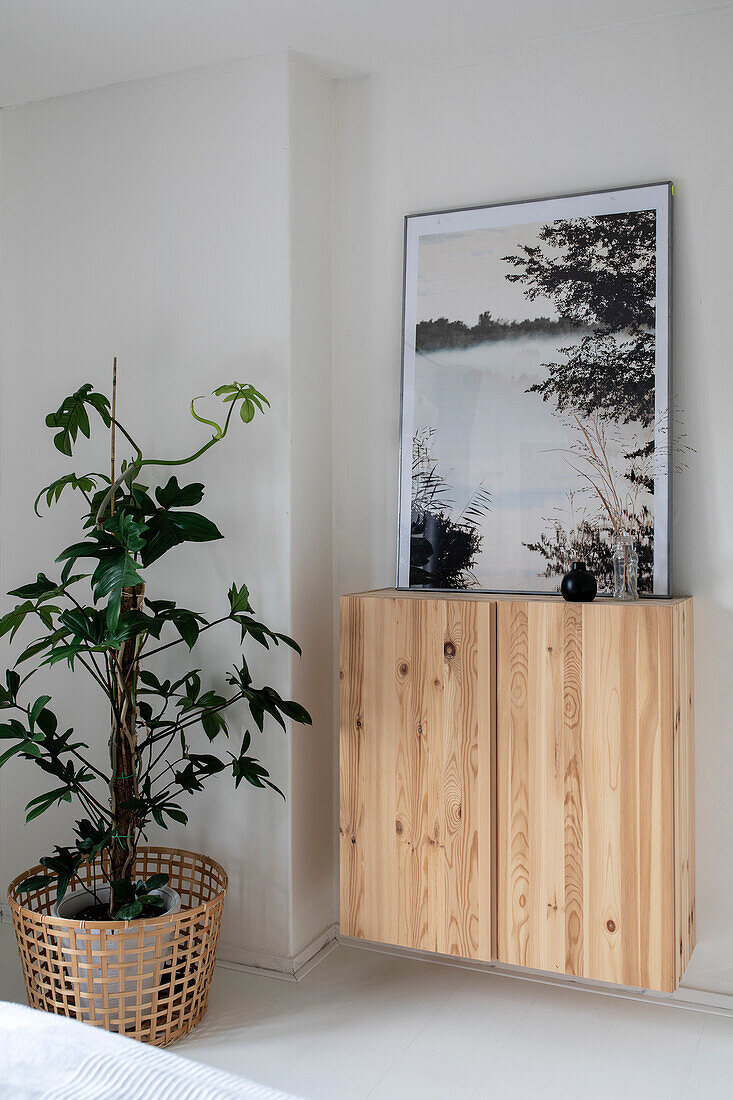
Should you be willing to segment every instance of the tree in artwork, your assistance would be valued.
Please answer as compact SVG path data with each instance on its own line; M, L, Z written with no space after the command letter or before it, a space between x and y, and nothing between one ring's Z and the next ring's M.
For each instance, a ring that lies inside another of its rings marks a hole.
M554 401L559 412L571 409L586 417L596 413L620 423L639 422L648 427L655 419L655 394L656 215L654 210L554 221L538 232L539 245L519 245L519 254L503 258L518 270L506 274L507 281L523 283L527 299L551 298L561 318L593 329L577 346L559 348L564 360L545 364L549 376L529 389L542 395L544 401Z

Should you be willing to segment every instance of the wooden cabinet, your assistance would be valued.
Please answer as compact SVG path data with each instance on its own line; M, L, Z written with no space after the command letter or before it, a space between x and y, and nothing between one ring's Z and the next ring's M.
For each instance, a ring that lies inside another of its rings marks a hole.
M493 957L492 843L493 649L495 607L492 603L369 596L345 597L341 603L341 806L340 810L341 932L346 935L476 959Z
M346 935L431 951L661 990L677 987L694 945L692 615L691 600L571 605L557 599L387 591L344 597L341 607L341 932Z
M692 876L692 715L690 602L573 605L560 602L516 600L497 603L498 956L507 963L670 992L678 985L695 941Z

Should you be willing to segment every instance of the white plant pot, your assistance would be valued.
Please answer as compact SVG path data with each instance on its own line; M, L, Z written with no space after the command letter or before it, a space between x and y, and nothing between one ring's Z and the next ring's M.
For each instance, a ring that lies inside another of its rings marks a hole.
M96 889L97 900L91 892L83 888L71 892L53 906L52 915L70 923L70 932L57 931L58 942L66 972L75 988L78 1016L82 1020L102 1023L106 1017L121 1018L125 1016L125 1007L148 1006L152 1003L155 989L171 979L170 966L176 924L160 919L178 913L181 908L181 899L176 891L167 886L151 892L166 898L166 906L157 917L115 922L77 921L74 916L96 900L106 905L110 898L110 887L103 886ZM71 931L71 921L77 926Z

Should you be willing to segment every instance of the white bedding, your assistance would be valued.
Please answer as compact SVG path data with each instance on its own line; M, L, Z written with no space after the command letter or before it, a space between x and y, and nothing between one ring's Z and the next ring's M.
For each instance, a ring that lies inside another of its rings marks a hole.
M244 1097L259 1100L298 1100L289 1095L91 1026L15 1004L0 1001L0 1100L118 1100L122 1097L162 1100L239 1100Z

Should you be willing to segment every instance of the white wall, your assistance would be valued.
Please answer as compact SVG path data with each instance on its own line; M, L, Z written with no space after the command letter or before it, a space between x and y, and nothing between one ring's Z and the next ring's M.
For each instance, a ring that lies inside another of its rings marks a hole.
M296 168L305 158L292 117L304 118L326 164L331 141L331 106L308 66L284 53L235 66L135 84L2 112L2 382L1 431L2 592L51 567L55 552L74 538L75 501L66 501L41 523L31 512L35 492L67 465L54 450L42 417L85 379L108 390L112 355L119 356L119 411L146 448L167 456L188 453L210 434L188 415L189 398L235 378L254 382L270 399L273 409L247 427L235 420L229 437L190 472L207 484L206 511L227 536L223 542L175 551L149 571L149 596L174 597L211 616L224 610L230 581L246 580L256 612L276 629L308 638L307 664L332 665L331 638L306 627L301 592L330 592L330 508L330 439L321 426L330 417L328 264L330 211L319 197L310 215L298 190ZM252 732L263 759L288 796L287 806L275 795L217 778L205 795L187 801L191 824L155 838L206 851L226 864L231 882L221 953L235 960L281 965L333 920L331 826L324 814L332 784L330 682L304 673L283 647L271 655L254 645L251 668L286 697L296 696L317 716L314 730ZM22 829L24 803L39 791L39 776L23 763L2 770L0 878L4 881L33 862L62 834L56 813ZM108 721L99 701L60 671L51 678L60 715L104 751ZM238 631L225 627L204 637L192 660L179 650L173 668L209 668L218 686L238 653ZM313 896L293 877L292 834L297 817L298 843L308 838ZM107 461L95 440L80 447L69 468L106 468ZM322 275L304 294L291 278L309 265L315 251ZM309 479L299 470L295 448L308 447L316 476ZM317 176L303 181L305 198L321 185ZM322 411L303 426L301 405ZM304 396L303 375L316 365ZM294 927L295 888L301 916Z
M675 384L697 455L677 487L674 523L675 586L696 596L697 640L698 951L706 952L714 983L733 931L733 822L730 812L733 615L730 416L733 396L725 327L730 285L730 217L726 186L733 167L729 122L731 8L641 23L338 85L334 183L331 193L332 85L306 61L282 54L223 69L140 83L0 113L2 184L2 387L0 417L2 591L49 564L49 551L74 537L71 504L40 523L31 512L32 496L58 469L41 416L80 380L106 384L112 354L120 356L121 411L167 454L199 437L187 414L186 398L236 376L256 382L274 403L268 416L238 430L194 472L208 484L207 510L228 536L224 543L180 551L151 573L150 584L163 597L189 590L192 605L216 612L233 577L248 581L258 613L304 642L304 661L253 653L255 669L314 711L315 728L262 738L262 756L288 791L287 807L270 795L230 790L224 779L191 805L192 825L172 838L222 858L233 877L224 936L228 958L285 966L334 916L333 802L334 594L393 583L395 562L403 214L410 212L674 179ZM38 788L20 766L4 773L0 796L0 879L28 866L61 832L56 815L22 830L22 805ZM105 748L105 710L59 672L52 679L62 713ZM234 637L208 635L201 656L216 670L229 665ZM99 461L93 444L82 450L91 467Z
M731 982L720 974L726 937L733 942L733 741L730 716L733 712L733 529L731 487L733 387L728 334L733 219L729 184L733 167L730 120L733 11L729 8L695 15L660 19L494 53L462 62L396 72L341 84L338 97L334 291L335 577L336 593L394 584L396 523L403 214L412 212L514 200L670 179L674 180L674 385L696 453L689 472L677 480L674 514L674 586L696 597L698 954L707 958L711 983Z

